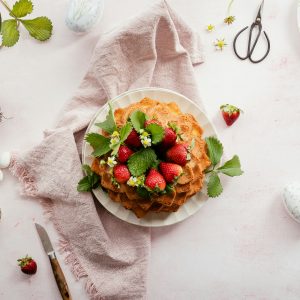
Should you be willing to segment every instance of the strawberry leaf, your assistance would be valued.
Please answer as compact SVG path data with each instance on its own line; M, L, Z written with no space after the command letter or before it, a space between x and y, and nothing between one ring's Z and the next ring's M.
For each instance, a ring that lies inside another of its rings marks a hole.
M24 17L29 14L32 13L33 9L33 5L31 1L29 0L19 0L14 4L10 14L12 17L16 17L19 18Z
M222 166L217 169L217 171L219 171L226 175L233 177L234 176L239 176L243 174L243 172L241 169L240 161L238 156L236 155L234 155L232 159L228 161Z
M130 119L133 126L136 131L138 132L141 131L139 130L144 128L144 124L146 119L146 115L142 111L136 110L138 111L134 111L130 116Z
M2 46L8 47L12 47L13 46L18 42L19 38L19 32L17 26L17 21L13 19L9 19L2 22L1 30L2 38Z
M24 26L32 37L40 41L45 41L47 40L51 37L52 33L53 26L51 20L46 17L37 17L37 18L30 20L20 20L20 21Z
M209 137L205 138L206 144L207 142L208 155L210 159L213 166L217 165L220 161L221 158L223 154L223 147L221 143L217 138L212 136L213 137Z
M156 144L162 141L162 140L164 136L164 130L160 125L153 123L151 123L145 128L151 135L152 144Z
M89 166L87 165L83 165L82 167L84 171L85 171L87 175L81 179L78 183L77 187L77 191L81 192L85 192L90 191L98 187L100 183L100 176L93 172Z
M113 111L112 106L110 102L108 102L109 107L109 111L105 121L104 122L96 123L95 125L99 127L108 133L111 134L118 129L116 125Z
M92 154L93 156L98 157L99 157L109 152L112 149L109 147L110 143L110 139L103 136L99 134L95 133L90 133L86 135L85 140L93 147L94 151Z
M132 127L130 123L127 123L121 128L120 133L120 143L124 142L127 138L129 135L132 129Z
M137 188L137 194L141 197L145 199L150 199L151 193L145 188L140 186L138 187Z
M209 178L209 179L207 187L207 193L209 197L217 197L222 193L223 189L223 188L221 184L220 179L217 173L213 172L212 172Z
M156 154L154 150L150 148L145 148L131 155L128 161L128 166L130 173L134 176L139 176L145 173L151 166L157 158Z

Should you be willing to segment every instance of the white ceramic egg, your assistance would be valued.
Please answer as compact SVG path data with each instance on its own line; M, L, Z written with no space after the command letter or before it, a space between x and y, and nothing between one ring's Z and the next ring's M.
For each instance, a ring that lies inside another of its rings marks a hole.
M11 153L9 152L4 152L0 154L0 169L7 168L9 165L11 161Z
M3 172L0 170L0 182L3 180L4 176Z
M103 13L104 5L104 0L70 0L66 18L66 23L69 28L73 31L78 32L84 32L88 31L91 27L95 25L98 20L99 20Z
M287 211L294 220L300 223L300 183L291 183L284 188L283 195L283 201Z

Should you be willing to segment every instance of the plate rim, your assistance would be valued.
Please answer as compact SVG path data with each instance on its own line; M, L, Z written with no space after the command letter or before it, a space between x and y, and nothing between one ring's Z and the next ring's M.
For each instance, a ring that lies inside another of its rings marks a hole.
M213 131L215 136L218 137L217 131L214 125L210 119L207 115L199 105L199 104L193 101L187 97L180 93L166 88L156 87L143 87L141 88L131 89L124 92L109 100L112 104L129 94L130 94L142 91L158 91L173 94L184 99L188 102L197 107L200 113L203 114L208 121ZM92 190L92 194L103 207L110 213L114 216L121 220L133 225L149 228L157 228L161 227L170 226L181 222L185 220L198 212L208 199L203 202L198 209L191 214L184 218L179 220L175 220L174 222L165 224L154 224L134 223L129 220L122 218L113 212L108 209L100 200L97 196L94 191L96 190L100 190L105 193L101 187L97 188L99 189ZM108 108L108 101L100 107L95 113L90 122L85 132L84 136L89 132L91 127L94 125L95 121L100 113L104 110ZM82 149L82 164L85 164L86 154L85 156L86 144L87 144L85 140L83 140ZM110 196L106 195L108 198Z

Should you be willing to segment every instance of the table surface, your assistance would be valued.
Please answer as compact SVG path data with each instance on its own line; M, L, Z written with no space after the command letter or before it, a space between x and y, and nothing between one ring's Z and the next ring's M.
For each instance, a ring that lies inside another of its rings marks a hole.
M231 46L235 32L251 23L256 15L260 1L235 0L231 12L237 19L233 26L222 24L228 1L195 1L169 0L170 4L181 14L183 18L201 34L206 54L206 62L195 69L201 95L208 114L216 127L228 158L235 154L239 154L245 174L236 178L222 178L226 189L219 198L209 200L198 213L185 221L174 226L152 230L152 245L149 275L148 299L300 299L299 275L300 271L300 226L287 215L282 205L282 189L289 182L299 180L300 154L299 130L300 126L300 36L297 26L297 0L278 0L266 1L263 17L263 25L271 40L271 53L265 61L256 65L236 59ZM22 30L20 41L14 48L0 50L0 105L5 115L14 117L0 125L0 151L15 149L25 149L41 141L43 129L50 128L65 102L71 97L86 71L91 54L99 36L113 27L145 9L153 1L139 0L120 1L116 0L106 1L103 18L92 31L84 35L75 34L68 30L64 23L67 1L36 1L35 12L36 16L45 14L52 19L55 27L52 39L45 44L36 43ZM51 300L60 298L47 258L42 249L33 226L34 220L46 226L52 239L57 241L58 237L51 223L43 214L39 202L19 196L19 183L5 170L5 179L0 185L0 206L2 210L2 219L0 225L1 265L0 299L38 299ZM244 113L232 127L227 128L219 113L219 106L227 101L244 109ZM39 270L35 276L29 277L22 274L16 266L16 259L28 253L38 260ZM74 299L87 299L82 280L77 282L67 266L61 263ZM223 52L215 51L212 44L215 39L224 37L229 45ZM206 33L204 27L210 23L216 24L216 32Z

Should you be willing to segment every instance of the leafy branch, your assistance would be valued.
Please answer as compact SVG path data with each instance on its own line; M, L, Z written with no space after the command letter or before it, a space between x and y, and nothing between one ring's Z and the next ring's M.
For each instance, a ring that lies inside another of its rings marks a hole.
M223 189L218 173L222 173L225 175L233 177L242 175L243 171L241 170L241 166L239 158L237 155L234 155L233 158L223 164L222 166L218 167L217 166L219 163L223 154L223 147L220 141L215 137L209 137L205 139L207 145L207 149L208 155L211 161L211 166L204 173L210 173L207 188L207 193L209 197L217 197L222 193Z
M44 16L31 19L22 19L26 16L32 13L33 9L33 3L29 0L20 0L14 3L12 10L4 0L0 0L0 2L5 8L9 13L12 18L4 21L2 21L0 13L0 33L2 37L2 42L1 46L10 47L14 46L18 42L20 34L18 28L21 23L32 37L40 41L44 41L48 40L51 36L53 27L52 23L50 19Z

